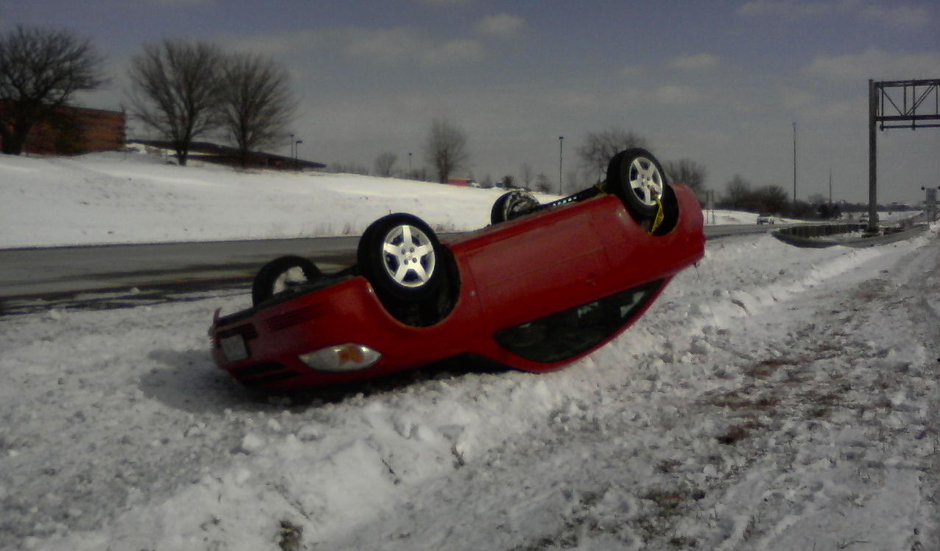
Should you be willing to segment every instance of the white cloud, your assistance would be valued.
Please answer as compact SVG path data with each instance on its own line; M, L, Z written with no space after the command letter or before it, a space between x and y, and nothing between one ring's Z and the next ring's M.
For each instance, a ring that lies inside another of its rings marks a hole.
M907 28L919 28L929 25L936 25L936 21L933 21L927 8L923 6L911 6L897 5L891 3L867 5L859 11L860 16L878 24L902 29Z
M629 78L636 78L640 77L644 75L646 71L645 67L641 65L632 64L630 65L625 65L621 67L620 72L621 76Z
M782 16L789 18L801 18L818 16L833 10L837 3L833 2L817 1L811 2L792 0L753 0L744 4L738 8L738 13L747 16L777 17Z
M697 103L701 101L702 97L702 93L690 86L678 85L671 85L664 85L658 88L655 93L655 97L658 102L669 105L684 105Z
M199 5L213 5L216 0L151 0L152 3L159 6L167 6L174 7L190 5L194 6Z
M703 54L685 55L674 58L671 63L672 67L682 70L702 70L711 69L717 67L719 63L719 57L710 54L702 53Z
M414 30L407 28L377 29L355 28L346 31L344 39L346 52L353 57L363 58L385 64L395 64L420 56L427 46Z
M491 16L487 16L480 20L476 26L477 32L485 35L502 37L511 36L519 32L523 29L525 22L521 17L505 13L500 13Z
M422 63L428 66L439 66L457 64L478 61L484 58L485 52L482 44L474 40L466 39L458 39L436 44L424 50L421 55L421 59Z
M292 52L321 53L328 51L333 55L342 55L359 60L381 65L419 64L428 67L435 67L479 61L485 57L485 48L481 42L471 39L436 40L416 29L408 27L386 28L374 28L354 27L266 35L231 37L225 40L226 46L231 49L246 50L267 55L278 55Z
M855 54L816 57L805 70L809 74L834 80L855 80L863 82L870 78L878 80L897 79L936 78L940 61L940 53L907 54L891 53L880 49L870 48L864 52Z
M936 23L931 18L929 9L922 5L905 5L898 2L888 2L864 0L752 0L739 7L737 11L739 15L754 17L772 17L795 20L835 15L854 18L876 23L880 26L899 28L922 28Z
M812 106L818 105L820 101L817 95L806 90L796 88L784 87L779 92L780 100L781 104L786 110L794 112L803 112Z
M221 43L224 49L250 52L263 55L274 56L293 51L301 51L314 49L329 41L327 33L316 31L296 31L298 32L251 36L241 35L228 35L217 38Z

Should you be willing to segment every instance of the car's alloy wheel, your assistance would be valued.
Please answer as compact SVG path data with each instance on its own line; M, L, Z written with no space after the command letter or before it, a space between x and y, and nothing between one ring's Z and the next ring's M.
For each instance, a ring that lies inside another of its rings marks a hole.
M440 263L442 248L433 230L420 219L412 215L400 213L386 216L376 221L368 227L361 238L358 250L359 268L381 296L399 300L422 299L431 296L439 289L442 277Z
M255 306L273 297L288 291L295 287L316 280L322 274L312 261L298 256L284 256L271 261L263 266L253 280L252 291L252 301Z
M607 172L607 185L608 191L620 197L633 215L642 220L655 216L659 209L659 203L663 199L667 185L664 171L658 160L648 151L638 148L632 148L619 153L610 160Z
M416 226L404 224L395 227L385 235L383 242L384 261L383 266L387 274L394 282L400 286L411 289L422 287L430 281L436 268L436 253L426 233Z

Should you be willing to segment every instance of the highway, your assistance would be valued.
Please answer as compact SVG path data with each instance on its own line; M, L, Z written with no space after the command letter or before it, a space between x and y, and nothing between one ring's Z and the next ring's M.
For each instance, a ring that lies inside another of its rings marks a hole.
M322 270L329 271L333 266L346 265L353 262L358 236L300 239L91 246L0 250L0 300L16 297L20 298L160 285L182 285L194 283L230 282L250 279L263 263L278 256L296 254L317 259Z

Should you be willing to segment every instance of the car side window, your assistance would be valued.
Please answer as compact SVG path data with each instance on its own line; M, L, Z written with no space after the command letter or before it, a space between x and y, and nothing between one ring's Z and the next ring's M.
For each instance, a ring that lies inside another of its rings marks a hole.
M550 363L574 357L597 345L631 322L635 316L648 302L662 285L662 281L655 281L650 283L507 329L499 331L493 336L501 346L522 357L537 362Z

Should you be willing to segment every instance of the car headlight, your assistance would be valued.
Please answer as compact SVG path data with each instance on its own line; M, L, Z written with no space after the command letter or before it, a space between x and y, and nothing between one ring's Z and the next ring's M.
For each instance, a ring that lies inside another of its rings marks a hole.
M305 364L314 370L328 372L349 372L368 368L378 362L382 357L380 353L364 345L353 343L347 343L341 345L331 346L312 352L299 355L298 358Z

